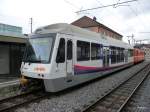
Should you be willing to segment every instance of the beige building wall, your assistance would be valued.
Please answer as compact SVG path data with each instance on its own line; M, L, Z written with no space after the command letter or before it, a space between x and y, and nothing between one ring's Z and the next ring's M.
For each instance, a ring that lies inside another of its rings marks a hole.
M150 60L150 48L145 47L141 49L145 50L144 51L145 53L145 58L146 60Z

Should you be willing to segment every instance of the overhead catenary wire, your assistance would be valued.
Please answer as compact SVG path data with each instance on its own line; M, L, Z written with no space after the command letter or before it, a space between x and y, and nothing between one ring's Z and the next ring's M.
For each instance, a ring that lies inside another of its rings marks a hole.
M85 11L94 10L101 8L109 7L114 6L112 7L119 5L128 3L136 1L139 1L137 0L132 0L130 1L120 2L112 4L102 6L98 7L92 8L82 10L75 12L77 13Z
M64 0L66 3L72 6L77 9L81 9L79 7L67 0Z
M110 14L111 12L111 14L115 12L112 10L110 10L106 8L107 12L109 11ZM104 6L101 2L100 0L95 0L102 6ZM117 0L117 3L115 0L114 3L115 1L117 5L120 1L121 0ZM118 5L121 6L128 6L126 5ZM112 8L117 8L117 6L116 6ZM124 23L128 26L128 23L127 25L125 21ZM112 19L114 19L113 17Z
M106 9L108 13L109 12L110 14L114 13L112 10ZM104 6L101 2L100 0L95 0L102 6ZM113 18L112 18L113 20L115 19ZM111 26L111 25L110 24L110 26Z
M139 9L140 13L144 13L143 9L141 8L140 7L141 4L138 0L137 2L137 6L138 4L137 8ZM146 19L147 23L149 22L149 19L144 15L146 14L143 14L144 18L144 22ZM143 31L144 33L148 33L150 31ZM146 26L149 25L149 24L146 24ZM145 25L145 24L144 23L144 25Z
M79 7L71 2L67 0L64 0L64 2L65 2L71 6L79 10L83 9L81 8L83 7ZM93 16L95 16L90 13L85 13L83 14L87 14Z
M138 13L129 5L128 8L129 6L129 8L132 12L137 18L139 22L136 24L142 23L143 28L144 28L143 24L144 25L142 21L139 17Z
M116 3L115 3L108 5L103 5L99 0L95 0L102 6L98 7L97 7L89 9L81 10L81 8L79 9L80 8L70 2L66 0L64 0L65 2L76 8L80 10L79 12L78 10L78 13L76 12L78 14L82 13L81 14L83 14L84 13L85 15L85 12L87 13L86 14L90 15L92 14L90 13L85 11L87 11L89 11L100 8L104 8L112 6L114 8L116 8L120 6L128 6L129 8L132 12L133 14L134 12L134 14L140 22L141 24L142 21L139 17L137 10L136 10L129 5L128 3L134 2L135 1L139 1L137 0L133 0L121 2L121 0L117 0ZM123 4L127 4L128 5L123 5Z
M143 19L141 19L139 15L137 10L133 9L130 5L128 6L129 8L136 17L139 22L136 24L139 24L140 23L143 28L144 29L145 29L145 25L146 26L144 22L143 23Z
M149 25L144 23L146 22L144 22L142 17L139 16L139 10L136 9L140 7L137 6L133 7L127 3L130 3L136 1L136 4L137 2L139 6L139 4L138 0L134 0L121 2L121 0L117 0L116 3L108 5L104 5L98 0L96 0L101 6L89 9L87 9L81 10L76 12L77 14L83 12L81 13L88 11L95 10L101 8L111 7L112 6L114 8L116 8L120 6L128 6L129 10L131 10L131 11L136 17L136 18L139 22L137 24L141 23L139 24L141 24L141 27L145 28L145 26ZM122 5L125 4L127 5Z
M126 6L124 5L117 5L121 3L119 3L120 1L121 0L117 0L116 4L114 4L116 5L112 7L115 8L116 8L120 6ZM99 3L101 6L101 7L105 8L103 4L102 4L100 0L96 0L98 4ZM110 14L115 13L113 11L106 8L107 12L112 13ZM81 12L82 13L91 11L92 10L89 10ZM112 19L114 19L113 17ZM127 1L126 0L126 2L127 2ZM80 12L79 11L79 13L80 13ZM77 12L77 14L78 14L78 13ZM111 26L111 25L110 24L110 26ZM128 26L128 25L127 24L127 26ZM114 28L114 27L113 26L113 28Z

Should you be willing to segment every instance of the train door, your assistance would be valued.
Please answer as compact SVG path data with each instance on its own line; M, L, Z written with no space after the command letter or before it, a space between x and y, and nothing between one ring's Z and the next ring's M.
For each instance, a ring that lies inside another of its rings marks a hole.
M57 66L56 65L57 69L57 74L66 74L68 76L73 75L73 43L71 39L60 38L58 49L56 60Z
M103 67L108 67L109 65L109 47L103 47Z
M67 39L66 49L67 53L66 57L67 55L66 60L66 71L68 76L71 75L73 75L73 43L71 39Z
M125 62L128 62L128 50L125 49L124 54L125 52Z
M58 48L56 59L56 65L57 63L56 68L57 74L66 74L66 60L65 62L66 58L66 46L65 48L66 45L65 38L60 38Z

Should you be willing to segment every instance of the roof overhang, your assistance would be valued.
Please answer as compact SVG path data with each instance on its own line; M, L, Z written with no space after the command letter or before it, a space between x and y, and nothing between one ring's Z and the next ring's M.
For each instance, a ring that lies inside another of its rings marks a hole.
M16 34L4 33L0 33L0 42L4 42L15 43L26 43L27 41L24 35L22 34Z

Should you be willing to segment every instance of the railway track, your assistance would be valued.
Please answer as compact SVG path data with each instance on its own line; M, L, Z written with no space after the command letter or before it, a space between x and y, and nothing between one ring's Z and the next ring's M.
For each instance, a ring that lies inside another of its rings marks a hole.
M121 112L125 107L128 102L132 96L141 85L146 79L147 77L150 73L150 64L148 65L138 72L131 77L126 81L121 84L112 90L102 97L98 99L96 100L98 101L94 101L90 103L92 104L84 106L84 108L80 111L83 112Z
M0 100L0 112L8 111L12 112L12 110L14 110L20 107L28 104L41 99L49 97L49 95L52 96L52 94L49 94L45 92L42 90L37 90L26 94L24 94L17 96L9 98L2 100ZM94 110L95 111L91 110L91 106L87 106L89 107L87 108L88 107L84 108L83 112L90 111L95 112L93 111L97 112ZM142 70L141 72L146 73L147 71L150 67L150 64L149 66L146 70ZM59 94L60 93L53 95L56 96L54 95L61 95L66 93L66 90L63 94L62 92ZM93 103L92 109L94 109L94 104L95 104L97 103ZM104 111L106 110L98 110L98 112L100 111L104 112L102 111L106 112ZM101 100L105 98L106 97L108 96L104 96ZM143 76L142 76L138 79L142 79ZM115 109L114 111L116 112ZM112 110L110 111L112 112ZM107 109L106 111L107 112Z
M121 112L150 112L150 105L149 107L150 102L149 104L150 95L148 91L149 87L148 87L150 83L149 84L150 80L150 75L149 75L144 82L145 83L142 83L140 87L136 90L135 94L133 94L133 95L128 101L124 107L122 108ZM146 89L146 93L145 91Z
M43 91L45 90L39 89L25 94L23 94L16 96L8 98L1 100L0 101L0 112L11 111L13 109L15 109L26 104L33 102L42 98L46 96L48 94L45 92Z

